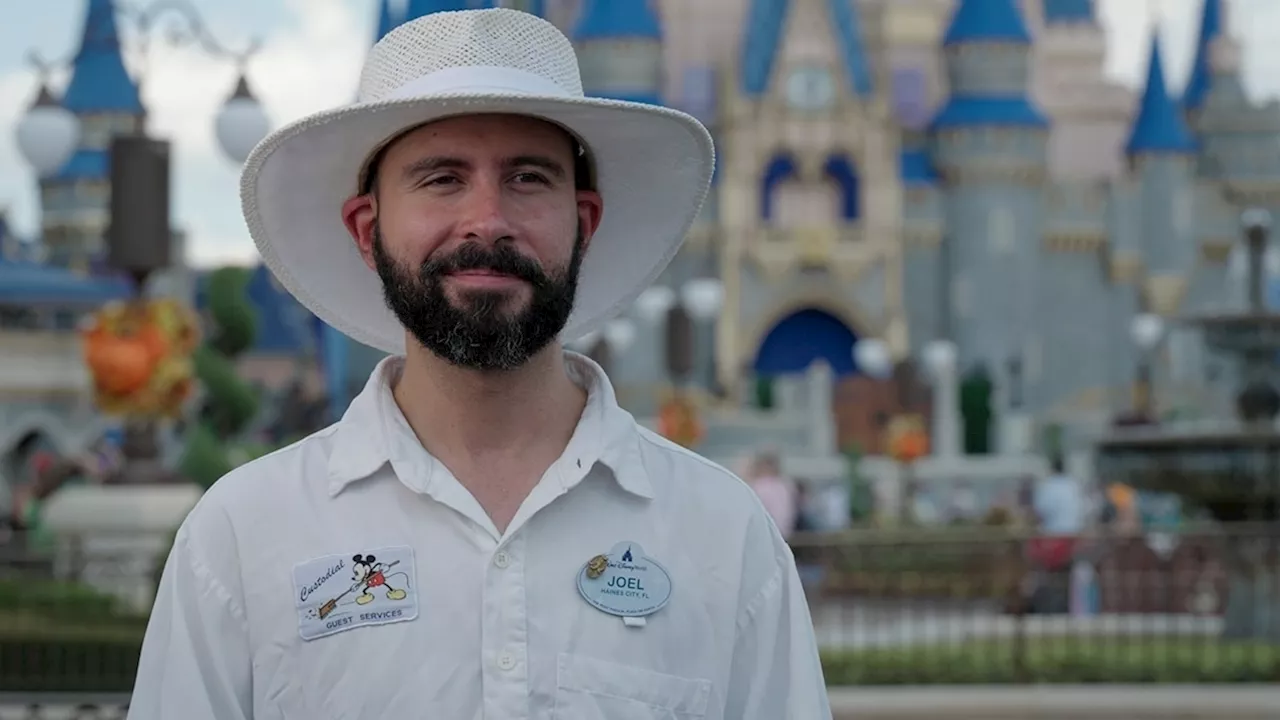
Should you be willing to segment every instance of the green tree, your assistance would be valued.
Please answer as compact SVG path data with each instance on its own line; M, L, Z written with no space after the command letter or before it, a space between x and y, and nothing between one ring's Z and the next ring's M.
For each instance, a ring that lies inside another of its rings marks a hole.
M180 467L181 473L206 489L237 465L232 445L246 426L258 414L259 398L254 387L238 376L235 359L251 346L256 336L257 320L247 294L250 272L245 268L227 267L216 270L210 275L207 286L209 333L208 341L195 351L193 358L195 373L205 390L205 400L199 416L189 430Z

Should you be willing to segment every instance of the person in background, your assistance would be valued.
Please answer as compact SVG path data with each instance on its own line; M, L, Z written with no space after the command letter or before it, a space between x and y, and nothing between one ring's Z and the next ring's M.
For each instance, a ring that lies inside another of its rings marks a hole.
M795 483L782 474L780 461L776 453L769 450L757 456L748 479L749 484L756 493L785 540L789 539L796 530L799 511L797 493Z
M1083 484L1067 472L1062 457L1056 456L1051 460L1050 474L1035 485L1032 500L1032 506L1040 535L1033 539L1029 548L1031 559L1041 572L1042 581L1039 585L1035 604L1037 608L1053 612L1065 609L1066 602L1058 602L1059 597L1065 601L1069 592L1058 592L1058 586L1068 584L1077 541L1085 528L1088 502Z

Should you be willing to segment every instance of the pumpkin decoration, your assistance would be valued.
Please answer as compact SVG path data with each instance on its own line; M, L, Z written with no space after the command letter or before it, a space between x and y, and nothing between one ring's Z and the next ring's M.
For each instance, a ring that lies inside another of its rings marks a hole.
M686 448L691 448L700 442L704 434L704 430L699 420L697 410L692 401L682 394L674 394L661 407L659 417L659 433L664 437Z
M191 355L199 340L197 320L191 311L172 299L161 299L108 304L89 317L81 332L84 359L93 383L96 403L103 412L115 415L156 417L177 415L193 389Z
M888 429L888 445L890 455L897 461L901 463L911 463L923 457L929 453L929 437L922 419L919 415L908 414L895 417L890 423Z

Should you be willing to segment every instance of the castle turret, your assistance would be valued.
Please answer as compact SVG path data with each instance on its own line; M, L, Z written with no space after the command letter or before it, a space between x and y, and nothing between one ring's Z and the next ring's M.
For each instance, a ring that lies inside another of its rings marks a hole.
M584 0L577 23L572 34L581 66L583 87L586 95L654 104L661 104L664 73L661 23L651 0Z
M1240 44L1226 31L1225 4L1216 10L1216 16L1206 12L1205 21L1211 29L1201 33L1202 38L1208 37L1209 79L1199 106L1190 105L1196 96L1188 92L1187 104L1202 147L1198 167L1201 176L1222 183L1237 203L1267 207L1274 212L1280 212L1273 199L1280 190L1280 150L1273 139L1280 133L1280 102L1274 99L1258 105L1250 99L1242 81Z
M936 161L944 181L947 257L952 285L950 328L961 351L962 366L985 360L993 371L1015 357L1029 364L1030 347L1014 346L1015 341L1032 335L1035 322L1037 256L1042 226L1043 181L1046 163L1047 120L1028 98L1031 40L1015 0L961 0L943 40L951 95L930 125Z
M1208 95L1215 71L1213 67L1213 47L1217 40L1225 36L1226 29L1223 0L1203 0L1203 6L1199 32L1196 45L1196 53L1182 100L1184 109L1193 115L1201 109Z
M1196 256L1193 225L1194 185L1194 159L1197 143L1178 105L1168 93L1158 37L1153 34L1145 89L1125 149L1131 164L1131 171L1140 188L1140 208L1142 227L1140 245L1143 265L1148 279L1148 306L1167 312L1175 312L1185 285L1185 276L1193 267ZM1149 286L1162 283L1162 289L1157 291ZM1151 297L1156 291L1161 297Z
M110 192L109 173L109 151L112 136L142 132L146 116L137 86L127 72L122 55L113 0L89 0L81 43L73 63L70 82L62 99L62 105L78 116L80 124L80 146L60 172L41 182L43 239L51 263L83 270L100 259L105 251L104 239L108 218Z
M1049 164L1055 179L1066 181L1090 181L1118 177L1124 170L1122 150L1132 119L1134 96L1129 89L1110 80L1105 69L1107 52L1106 32L1094 14L1093 4L1087 0L1044 0L1044 24L1037 38L1037 60L1034 71L1033 100L1050 119Z

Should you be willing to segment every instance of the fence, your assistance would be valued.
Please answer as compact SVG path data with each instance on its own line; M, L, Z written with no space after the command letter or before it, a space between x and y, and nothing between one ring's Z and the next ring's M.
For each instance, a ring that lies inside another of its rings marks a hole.
M1280 681L1280 528L1243 526L1142 536L1095 536L1064 544L1000 530L943 528L805 536L793 540L794 552L805 584L830 686L862 685L1080 683L1259 683ZM23 548L20 536L0 546L0 718L6 703L26 703L13 693L98 694L117 704L132 686L146 619L126 596L108 594L131 581L145 586L150 580L131 555L104 569L102 558Z
M1203 683L1280 682L1280 527L1240 526L1146 535L1099 535L1063 541L988 529L914 529L892 534L865 532L796 538L793 548L808 594L829 685L1072 683Z

